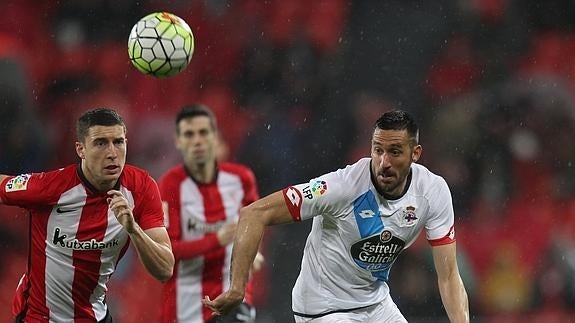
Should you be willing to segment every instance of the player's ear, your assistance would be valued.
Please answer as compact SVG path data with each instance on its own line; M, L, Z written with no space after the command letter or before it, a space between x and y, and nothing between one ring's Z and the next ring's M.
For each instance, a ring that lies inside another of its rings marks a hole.
M417 162L419 159L421 155L422 151L422 146L420 145L416 145L413 150L412 155L412 162Z
M180 148L178 133L174 133L173 138L174 145L179 151L180 149Z
M82 159L86 158L85 157L85 148L83 144L83 143L76 141L75 144L76 152L78 156Z

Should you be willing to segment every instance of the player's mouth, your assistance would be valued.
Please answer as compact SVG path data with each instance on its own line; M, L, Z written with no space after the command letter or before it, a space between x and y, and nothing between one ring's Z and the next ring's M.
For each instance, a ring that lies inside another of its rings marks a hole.
M393 173L389 172L385 172L378 174L378 178L381 182L388 183L393 182L395 178L395 176Z
M113 174L119 171L120 170L120 166L118 165L109 165L104 168L107 173L112 174Z

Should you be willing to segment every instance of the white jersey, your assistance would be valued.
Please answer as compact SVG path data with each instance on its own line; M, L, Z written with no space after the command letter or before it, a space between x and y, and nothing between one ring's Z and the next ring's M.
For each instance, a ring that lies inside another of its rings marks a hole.
M372 305L382 301L390 294L387 282L390 269L400 252L412 244L424 228L427 239L433 246L454 242L454 216L450 191L444 179L418 164L412 164L409 187L402 197L392 200L384 199L376 190L370 175L370 158L363 158L354 164L319 177L307 183L291 186L283 190L286 203L296 221L313 218L313 225L305 246L300 273L292 292L293 312L302 316L313 316Z

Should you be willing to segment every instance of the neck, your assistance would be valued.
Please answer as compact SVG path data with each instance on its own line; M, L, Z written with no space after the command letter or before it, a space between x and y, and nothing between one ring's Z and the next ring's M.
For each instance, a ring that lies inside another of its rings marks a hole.
M81 172L80 176L83 177L84 183L89 185L91 190L99 192L106 192L114 188L118 180L108 181L97 181L93 175L90 171L86 166L83 159L81 165Z

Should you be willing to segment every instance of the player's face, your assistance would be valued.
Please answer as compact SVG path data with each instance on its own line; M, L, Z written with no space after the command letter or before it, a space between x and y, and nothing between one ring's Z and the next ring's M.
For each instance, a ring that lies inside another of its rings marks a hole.
M87 136L83 142L76 142L76 150L78 155L82 160L82 170L88 181L98 189L102 191L112 189L120 176L125 165L126 159L126 149L127 141L124 127L119 124L114 126L94 126L89 128Z
M196 167L215 162L216 154L217 136L215 131L212 127L210 120L207 116L198 116L196 117L183 119L179 122L178 127L179 131L176 136L176 147L182 154L184 161L188 167Z
M371 155L372 179L379 193L391 196L399 196L403 192L410 169L411 163L417 161L421 154L422 149L420 145L416 145L410 138L406 130L383 130L376 128L373 133L371 151Z

